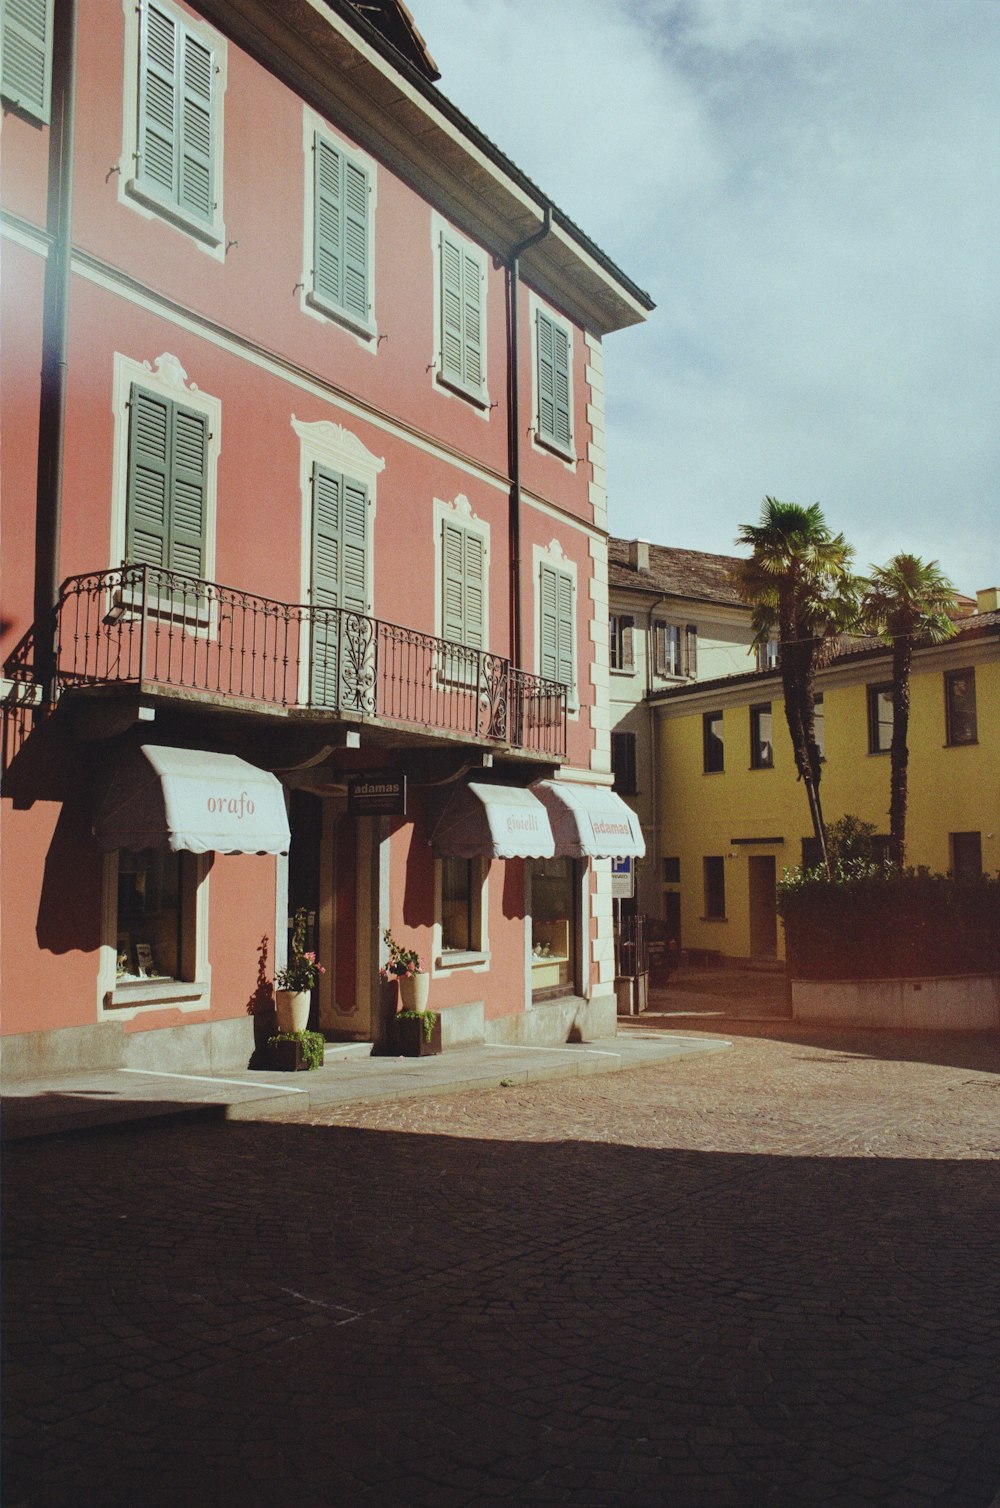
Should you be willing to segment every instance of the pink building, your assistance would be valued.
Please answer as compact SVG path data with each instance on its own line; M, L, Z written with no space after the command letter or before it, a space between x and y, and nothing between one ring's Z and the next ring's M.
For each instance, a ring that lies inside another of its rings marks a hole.
M436 70L404 6L275 0L43 0L31 7L3 4L2 150L3 1029L13 1070L88 1063L227 1065L247 1060L254 1036L246 1012L285 955L288 915L302 905L326 971L313 1019L328 1036L382 1040L393 1004L379 978L385 929L424 957L446 1045L475 1040L550 1041L614 1032L610 857L642 850L637 827L610 787L602 339L650 311L651 301L435 88Z

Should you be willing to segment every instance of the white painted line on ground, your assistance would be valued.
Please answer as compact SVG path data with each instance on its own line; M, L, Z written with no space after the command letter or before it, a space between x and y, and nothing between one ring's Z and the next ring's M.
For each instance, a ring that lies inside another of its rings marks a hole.
M274 1084L269 1081L263 1081L259 1084L250 1085L243 1080L233 1080L202 1075L191 1075L171 1072L143 1070L132 1068L120 1068L118 1072L135 1074L142 1076L174 1079L207 1084L232 1085L248 1089L266 1088L294 1094L308 1094L308 1089L291 1086Z
M510 1044L488 1043L484 1047L500 1052L520 1050L524 1051L542 1053L546 1052L567 1053L578 1055L583 1051L592 1055L599 1055L617 1057L622 1055L618 1052L589 1048L582 1045L576 1046L556 1047L534 1046L523 1044Z

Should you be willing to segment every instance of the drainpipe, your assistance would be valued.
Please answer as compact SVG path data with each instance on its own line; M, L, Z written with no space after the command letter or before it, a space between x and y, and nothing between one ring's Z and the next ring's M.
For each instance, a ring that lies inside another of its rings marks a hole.
M64 430L67 382L67 341L72 251L72 211L76 76L77 0L64 0L55 10L49 162L48 225L51 240L46 269L40 385L35 548L34 613L36 640L36 670L46 704L53 700L57 625L53 618L60 587L60 538L62 509Z
M546 202L543 223L540 229L512 249L508 261L509 285L508 338L508 463L510 482L509 521L509 544L511 577L510 596L510 629L511 659L515 668L522 669L521 580L521 537L520 530L521 496L520 473L518 299L519 279L519 259L524 252L547 236L552 227L552 205Z

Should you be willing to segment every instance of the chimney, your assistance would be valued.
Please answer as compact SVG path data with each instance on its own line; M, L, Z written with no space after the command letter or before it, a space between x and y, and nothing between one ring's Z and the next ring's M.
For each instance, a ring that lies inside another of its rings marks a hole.
M637 539L629 542L629 564L631 568L640 571L648 571L650 566L649 545L645 540Z
M977 606L977 611L982 614L997 611L1000 606L1000 588L992 587L984 589L977 590L976 596Z

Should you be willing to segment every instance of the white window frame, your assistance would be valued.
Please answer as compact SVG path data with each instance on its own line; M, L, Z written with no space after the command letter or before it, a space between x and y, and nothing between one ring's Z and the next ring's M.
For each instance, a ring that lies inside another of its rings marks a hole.
M532 448L539 453L557 457L574 473L577 467L576 435L574 401L574 326L529 289L530 340L532 371L532 416L530 433ZM570 442L567 448L562 447L554 438L541 435L539 427L538 330L538 312L543 313L553 324L562 328L566 334L568 345L568 405L570 428Z
M469 402L484 420L489 421L491 410L488 380L488 301L489 285L487 253L479 246L470 240L436 212L431 213L431 249L433 273L433 342L430 369L435 390L444 395ZM482 324L481 357L482 383L478 388L458 381L443 372L442 336L443 273L441 247L444 235L460 245L479 265L481 280L481 312Z
M176 356L164 351L154 362L136 360L116 351L113 358L112 408L114 428L110 531L108 564L111 571L120 566L126 556L127 540L130 404L132 386L136 385L173 403L179 403L205 416L207 430L204 581L216 581L216 532L218 459L221 452L222 406L220 398L201 392L195 384L188 385L187 375ZM189 628L202 632L213 632L218 605L213 600L198 605L184 620ZM169 603L163 608L166 616L176 616L176 606ZM109 603L109 609L123 605L120 601ZM157 610L156 602L147 604L153 612Z
M367 615L371 615L374 596L374 535L377 509L377 479L385 467L385 459L372 454L356 434L329 420L309 422L299 420L292 414L291 425L300 442L300 577L299 602L309 603L312 576L313 472L316 464L341 474L346 478L364 485L368 502L365 598ZM298 698L301 704L308 704L310 667L310 623L308 614L303 614L300 631Z
M119 853L115 851L103 856L102 877L102 918L97 981L97 1019L129 1020L153 1011L205 1012L211 1007L211 969L208 946L209 892L209 854L192 854L188 856L193 868L194 895L192 899L191 920L194 930L192 949L194 980L156 979L118 982L117 977L117 920Z
M546 546L534 545L532 553L532 569L535 597L533 616L534 624L534 659L535 673L541 677L541 617L542 595L541 585L543 565L550 566L571 577L572 589L572 624L573 630L572 661L573 669L571 686L567 690L567 714L573 721L579 718L579 686L580 636L578 632L578 575L576 562L566 556L558 540L554 539Z
M377 185L378 181L375 160L339 135L316 113L307 109L303 113L304 198L305 214L300 300L300 309L309 317L322 323L338 325L354 336L359 347L377 355L379 342L375 303L375 274ZM316 176L314 150L317 136L366 172L368 182L367 257L367 291L368 319L361 322L353 312L329 300L315 290L314 256L316 213Z
M225 37L201 20L166 0L156 0L157 7L171 14L177 23L213 51L216 65L213 117L212 177L214 198L213 217L210 223L188 213L184 208L138 178L139 141L138 130L141 14L149 0L121 0L125 20L122 153L118 178L118 201L148 219L165 219L187 234L205 251L221 262L226 257L226 233L223 208L224 103L227 81L227 43Z

